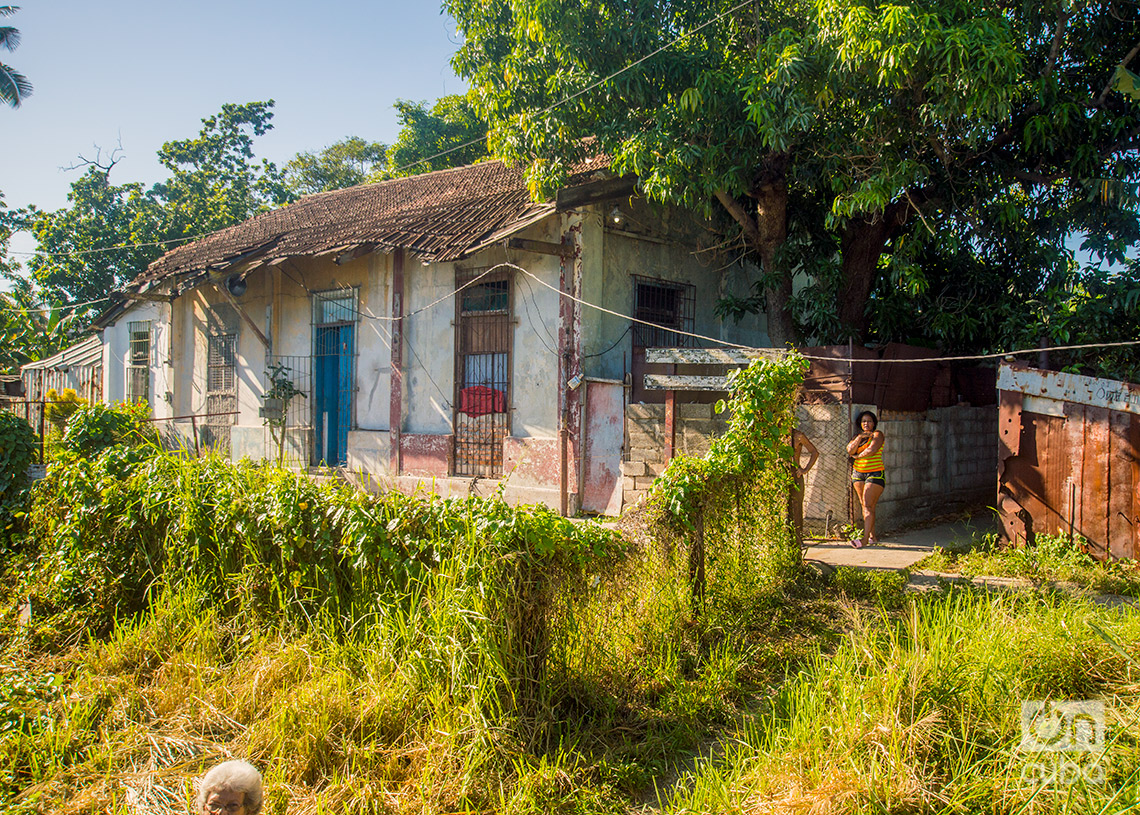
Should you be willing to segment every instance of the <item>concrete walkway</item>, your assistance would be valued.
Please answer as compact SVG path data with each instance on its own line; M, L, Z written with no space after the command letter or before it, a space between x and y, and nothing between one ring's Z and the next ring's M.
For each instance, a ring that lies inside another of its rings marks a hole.
M840 565L869 570L909 570L939 547L949 548L955 545L968 543L997 528L995 523L974 521L958 521L886 535L878 545L855 549L846 541L815 542L803 552L805 565L813 566L825 575L832 574ZM1006 591L1035 588L1033 582L1023 578L988 576L967 576L917 569L909 574L906 590L920 592L941 590L947 584L971 585L989 590ZM1087 597L1100 604L1112 607L1123 606L1140 607L1140 599L1115 595L1095 594L1074 584L1058 583L1051 587L1068 594Z
M956 521L924 528L884 535L877 545L856 549L845 541L812 542L804 552L804 562L817 564L825 571L831 571L840 566L879 570L901 570L910 568L933 552L938 547L947 548L957 543L963 543L992 530L991 525L974 519L969 521Z

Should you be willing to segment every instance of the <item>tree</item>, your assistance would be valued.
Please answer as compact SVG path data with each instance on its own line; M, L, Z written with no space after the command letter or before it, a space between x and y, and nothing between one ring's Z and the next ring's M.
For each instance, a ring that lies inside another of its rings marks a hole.
M487 157L487 124L477 113L465 96L451 95L438 99L429 110L425 102L415 103L399 99L395 104L401 129L395 142L388 151L388 177L406 176L473 163Z
M105 159L100 155L93 160L84 160L87 169L72 185L68 197L69 206L54 212L32 214L31 230L37 241L37 251L29 263L32 278L43 288L42 296L61 303L85 303L97 300L134 277L167 249L155 244L164 237L155 229L162 216L151 211L158 205L146 195L143 185L136 183L117 185L111 183L109 175L120 158L117 150Z
M0 372L16 374L22 365L52 355L72 344L82 326L74 310L44 302L36 293L29 281L23 278L13 278L14 287L11 293L0 292Z
M39 245L29 265L33 276L53 302L72 304L96 300L133 279L151 262L178 243L237 223L293 198L276 166L268 162L255 163L252 139L271 128L272 102L224 105L220 114L206 118L198 138L164 143L157 156L171 172L169 178L146 190L140 183L112 184L109 176L120 158L118 150L79 161L85 172L72 184L67 207L54 212L32 214L30 227Z
M253 138L271 130L273 100L243 104L224 104L220 112L203 120L203 127L197 138L166 142L158 152L159 161L171 172L170 179L155 185L148 194L158 205L161 221L156 230L169 238L203 235L243 221L259 213L294 200L282 174L274 164L264 159L258 164L253 161Z
M301 152L286 164L284 170L287 188L295 195L303 195L349 187L364 183L372 176L383 171L386 165L387 146L378 142L368 142L358 137L350 137L315 152Z
M14 108L19 107L25 98L32 94L32 86L24 75L12 67L0 62L0 101ZM9 26L0 26L0 47L12 53L19 44L20 40L20 33L16 28ZM0 17L7 17L18 11L19 6L0 6Z
M564 178L570 164L590 151L608 154L615 172L635 172L648 197L729 215L761 269L757 297L745 305L767 310L770 336L777 343L797 338L793 316L806 310L792 298L791 273L806 269L832 309L808 329L828 325L839 336L869 337L870 293L891 268L892 245L939 220L982 207L988 198L1002 198L1015 183L1035 191L1065 186L1064 206L1073 205L1091 179L1136 180L1137 108L1122 94L1112 95L1113 77L1135 57L1140 38L1138 7L1113 0L1093 0L1074 13L1061 1L1010 7L941 0L910 6L870 0L764 0L740 9L730 2L594 0L450 0L446 4L466 39L453 64L471 83L476 106L490 124L489 143L496 154L524 164L533 193L547 196Z

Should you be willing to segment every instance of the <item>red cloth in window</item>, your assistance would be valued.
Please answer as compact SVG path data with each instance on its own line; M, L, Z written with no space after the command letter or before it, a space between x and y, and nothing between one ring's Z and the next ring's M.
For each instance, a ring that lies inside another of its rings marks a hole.
M460 411L471 416L478 416L493 413L506 413L506 395L503 391L480 385L463 388L460 392Z

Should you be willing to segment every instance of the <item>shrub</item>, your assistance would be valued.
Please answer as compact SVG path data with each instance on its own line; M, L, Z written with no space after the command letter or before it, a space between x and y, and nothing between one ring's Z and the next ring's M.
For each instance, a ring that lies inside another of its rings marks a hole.
M121 403L112 407L95 404L77 409L67 423L67 428L61 443L63 449L86 458L93 458L109 447L120 445L136 446L142 444L157 443L154 428L146 420L149 410L146 405L130 405Z
M36 445L36 435L27 422L11 413L0 412L0 539L4 538L12 524L13 513L23 507L28 491L27 470L32 461Z
M87 404L86 400L79 398L77 392L71 388L65 388L61 393L52 388L46 393L45 417L48 422L54 428L56 435L60 436L64 434L68 420L74 415L77 410Z

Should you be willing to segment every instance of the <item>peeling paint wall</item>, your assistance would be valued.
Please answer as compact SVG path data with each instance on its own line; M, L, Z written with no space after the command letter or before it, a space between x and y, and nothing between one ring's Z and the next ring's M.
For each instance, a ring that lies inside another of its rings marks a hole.
M756 270L739 263L726 263L725 257L699 249L711 240L701 221L686 212L638 201L617 202L624 219L619 227L610 218L614 204L596 205L583 220L584 272L583 299L625 315L634 313L634 274L671 282L692 284L696 287L695 333L757 347L769 345L764 315L749 315L738 325L732 320L723 321L714 314L715 303L727 293L747 297ZM631 336L622 337L630 321L587 308L583 323L583 348L586 376L620 380L629 369L632 346Z
M452 430L452 402L454 398L454 334L455 304L452 295L455 285L455 272L453 263L421 265L413 256L408 258L405 267L404 313L409 316L403 322L404 354L403 362L404 380L403 403L404 431L411 434L450 434Z

